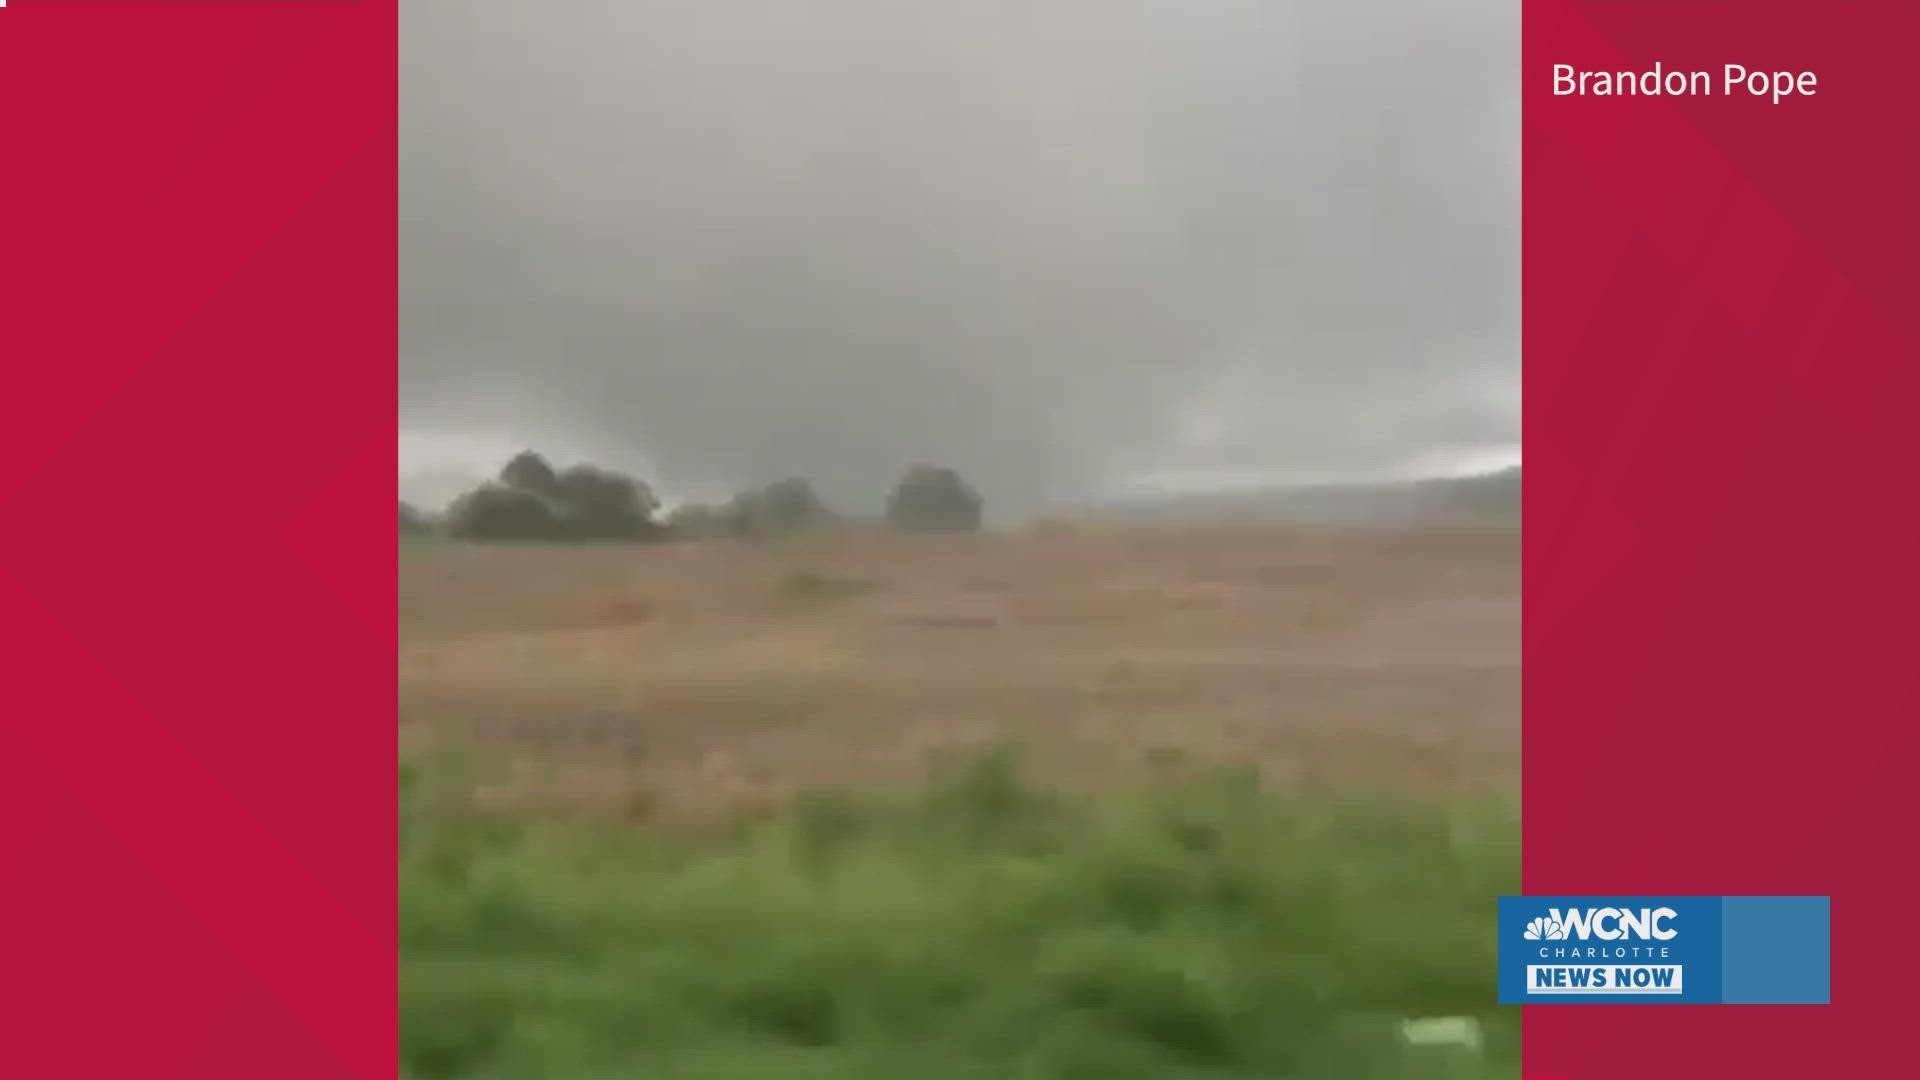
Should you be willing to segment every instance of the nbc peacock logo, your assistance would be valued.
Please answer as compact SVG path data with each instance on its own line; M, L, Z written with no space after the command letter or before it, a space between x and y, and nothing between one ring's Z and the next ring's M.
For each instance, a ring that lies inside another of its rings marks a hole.
M1522 933L1525 940L1566 940L1568 936L1567 928L1558 920L1550 917L1537 917L1527 923Z

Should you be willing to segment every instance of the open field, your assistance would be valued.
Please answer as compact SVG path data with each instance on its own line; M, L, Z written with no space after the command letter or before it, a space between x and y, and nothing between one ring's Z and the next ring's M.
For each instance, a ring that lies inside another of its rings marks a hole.
M1516 782L1519 757L1519 529L1510 525L1434 526L1383 531L1228 526L1037 530L1010 535L914 536L854 531L765 541L639 546L416 546L401 553L400 720L409 745L477 742L520 763L500 784L502 797L668 811L767 801L807 786L917 784L931 761L1011 739L1024 745L1035 770L1069 784L1121 781L1170 756L1253 766L1270 786L1368 788L1435 794L1504 788Z
M1494 897L1519 889L1519 555L1516 529L1478 525L1376 533L1226 526L929 538L854 532L766 542L619 547L402 547L402 740L417 752L403 780L400 880L400 1072L403 1080L806 1080L1488 1079L1518 1075L1518 1010L1495 1007ZM1408 1039L1405 1020L1437 1017L1451 1036L1437 1046Z

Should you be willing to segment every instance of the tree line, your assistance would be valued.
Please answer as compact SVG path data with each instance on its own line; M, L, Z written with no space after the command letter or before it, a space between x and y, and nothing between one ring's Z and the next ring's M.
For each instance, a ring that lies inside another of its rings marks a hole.
M637 541L728 536L751 537L827 527L842 519L822 501L806 479L791 477L739 494L723 504L686 504L662 516L660 503L648 483L630 475L584 463L557 470L539 453L527 450L510 459L495 478L459 496L437 518L401 501L401 534L441 534L462 539L488 541ZM888 494L885 515L890 526L911 531L971 531L982 526L983 499L954 469L917 464L906 471Z

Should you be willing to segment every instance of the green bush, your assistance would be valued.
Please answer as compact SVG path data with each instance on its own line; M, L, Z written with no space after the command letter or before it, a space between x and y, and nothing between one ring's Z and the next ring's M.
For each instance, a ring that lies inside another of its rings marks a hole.
M781 581L780 590L782 595L799 600L826 600L856 597L878 590L881 584L870 579L835 574L809 569L799 569L788 573Z
M489 818L437 797L432 775L412 778L403 796L400 901L401 1075L418 1078L860 1078L1481 1077L1518 1075L1518 1012L1495 1008L1494 897L1518 888L1518 817L1508 806L1339 805L1288 800L1229 779L1081 800L1030 787L1002 755L984 760L915 801L890 803L828 793L804 798L769 819L724 830ZM1399 1032L1406 1016L1473 1015L1487 1035L1482 1049L1409 1046Z

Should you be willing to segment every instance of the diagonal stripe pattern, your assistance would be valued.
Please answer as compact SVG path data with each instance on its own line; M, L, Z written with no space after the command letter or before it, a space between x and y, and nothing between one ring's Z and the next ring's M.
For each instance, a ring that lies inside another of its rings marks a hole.
M390 1077L395 1067L392 452L395 437L397 9L390 0L334 4L15 4L0 19L0 91L8 148L0 182L0 604L6 696L0 708L0 787L8 854L0 884L0 1073L11 1076Z
M1897 1059L1906 989L1858 928L1898 924L1911 871L1890 853L1890 823L1910 816L1900 782L1915 769L1912 613L1920 603L1920 507L1907 497L1915 455L1910 412L1919 391L1919 97L1908 82L1920 47L1920 7L1905 3L1731 5L1639 0L1527 0L1523 14L1524 310L1529 537L1525 557L1524 887L1529 895L1601 890L1632 894L1832 894L1833 1007L1813 1009L1530 1009L1525 1020L1526 1070L1584 1080L1617 1077L1876 1075ZM1551 67L1633 72L1669 68L1817 71L1819 96L1778 104L1745 96L1554 98Z

